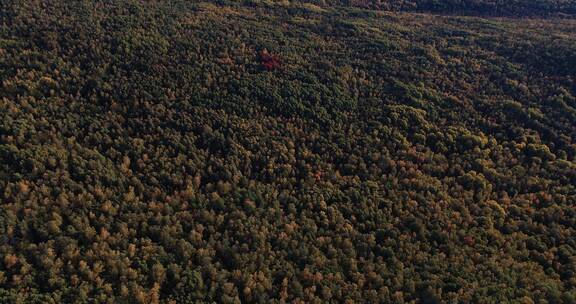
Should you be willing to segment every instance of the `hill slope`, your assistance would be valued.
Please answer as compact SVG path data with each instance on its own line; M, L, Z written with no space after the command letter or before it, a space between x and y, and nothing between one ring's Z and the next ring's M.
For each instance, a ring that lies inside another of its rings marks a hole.
M71 2L55 1L5 1L0 8L0 282L0 302L63 303L96 303L291 302L482 303L505 302L574 303L576 295L576 20L484 18L389 12L306 4L222 5L184 1Z
M365 8L388 11L409 11L432 12L446 14L460 14L488 16L514 16L518 17L539 16L574 17L576 14L576 0L529 0L291 0L287 1L275 0L221 0L220 3L231 5L236 5L241 4L250 6L253 5L259 6L264 5L285 5L289 3L307 4L316 5L323 7L352 7Z

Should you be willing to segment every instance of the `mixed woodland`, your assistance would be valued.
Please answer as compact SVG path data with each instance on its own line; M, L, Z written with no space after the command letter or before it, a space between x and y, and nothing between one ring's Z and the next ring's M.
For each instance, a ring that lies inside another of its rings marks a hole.
M0 303L568 303L576 303L576 37L575 0L449 0L369 1L349 0L286 1L18 0L0 0Z

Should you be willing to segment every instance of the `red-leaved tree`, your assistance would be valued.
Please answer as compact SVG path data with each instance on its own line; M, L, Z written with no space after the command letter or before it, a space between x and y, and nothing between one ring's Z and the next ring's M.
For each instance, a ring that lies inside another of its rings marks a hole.
M281 67L282 64L280 58L276 55L271 54L265 49L259 52L259 57L261 64L266 70L271 71L275 70Z

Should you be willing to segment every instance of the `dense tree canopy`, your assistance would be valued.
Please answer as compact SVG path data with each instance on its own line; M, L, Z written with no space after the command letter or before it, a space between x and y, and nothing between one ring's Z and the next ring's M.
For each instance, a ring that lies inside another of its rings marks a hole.
M576 20L569 18L497 18L444 15L364 9L354 3L253 1L212 3L189 1L0 0L0 303L10 303L436 303L576 303ZM545 5L555 12L573 13L574 1L517 1L527 15ZM457 1L458 5L498 6L504 1ZM415 1L436 7L453 7L452 1Z
M271 5L292 3L309 4L325 7L331 7L335 6L364 8L389 11L412 11L429 12L447 14L461 14L495 16L539 16L572 17L576 15L576 0L220 0L220 3L252 5Z

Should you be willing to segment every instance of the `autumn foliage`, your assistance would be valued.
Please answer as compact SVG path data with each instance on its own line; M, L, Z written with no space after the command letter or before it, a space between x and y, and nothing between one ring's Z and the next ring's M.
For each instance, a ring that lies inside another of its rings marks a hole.
M558 0L467 0L305 1L249 0L189 1L0 0L0 303L184 303L412 303L576 303L576 20L565 18L497 18L458 16L459 8L485 7L477 13L538 11L541 6L568 13L572 3ZM364 7L423 11L436 8L443 14L385 12Z
M265 49L258 53L260 62L263 68L267 70L268 71L272 71L277 69L281 67L282 63L280 58L277 55L271 54Z

